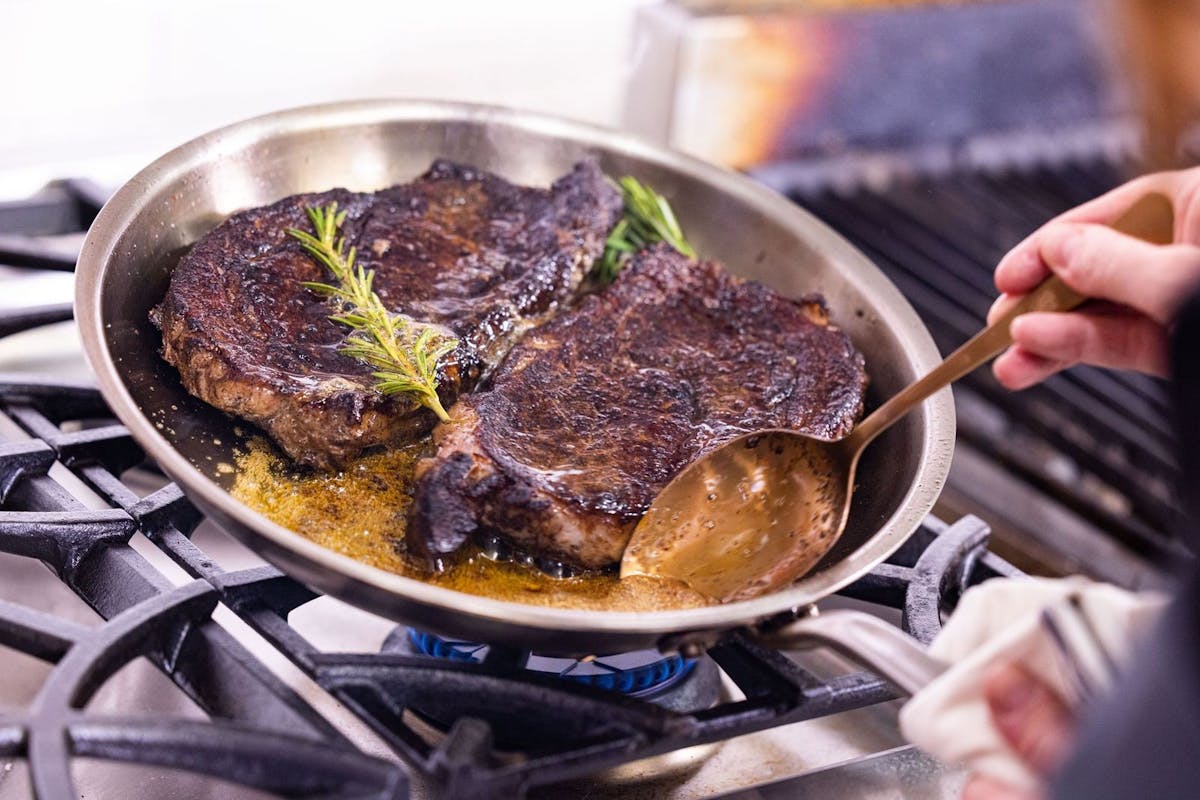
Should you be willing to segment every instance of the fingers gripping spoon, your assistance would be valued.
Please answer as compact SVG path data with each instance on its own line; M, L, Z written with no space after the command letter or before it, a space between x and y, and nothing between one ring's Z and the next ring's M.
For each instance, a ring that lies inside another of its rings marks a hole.
M748 599L790 584L813 567L833 545L847 524L858 460L869 443L931 395L990 360L1013 342L1009 326L1018 315L1034 311L1071 311L1086 300L1053 274L1002 316L945 359L941 364L883 404L840 441L825 441L788 430L766 430L740 436L701 457L676 476L657 496L632 534L621 563L621 577L640 574L674 578L723 603ZM1116 230L1157 244L1173 240L1173 212L1169 199L1154 192L1142 198L1112 225Z

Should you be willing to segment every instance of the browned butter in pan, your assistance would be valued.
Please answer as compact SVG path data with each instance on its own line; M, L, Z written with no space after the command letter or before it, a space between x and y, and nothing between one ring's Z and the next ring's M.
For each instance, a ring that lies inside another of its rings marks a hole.
M445 572L431 574L412 562L404 551L405 523L416 461L429 454L430 443L423 442L360 458L338 472L301 471L264 440L256 438L238 458L233 496L278 524L302 534L325 547L381 569L467 593L533 605L613 611L648 611L701 606L709 601L680 583L637 576L620 581L614 574L591 573L567 579L554 578L530 566L515 562L497 562L477 554L468 554Z

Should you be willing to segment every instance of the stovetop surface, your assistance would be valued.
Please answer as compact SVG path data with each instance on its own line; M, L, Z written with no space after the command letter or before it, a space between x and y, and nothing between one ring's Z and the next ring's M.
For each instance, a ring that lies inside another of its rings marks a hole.
M500 647L481 663L416 655L394 645L413 638L404 628L296 585L200 516L173 485L165 480L108 414L79 355L78 336L70 322L15 332L65 315L75 234L0 239L0 251L22 268L0 275L15 290L0 293L0 372L35 372L37 377L0 376L0 671L0 798L76 796L252 798L274 796L387 797L701 797L891 797L902 791L924 797L958 797L963 777L910 749L897 732L895 695L880 679L825 651L777 654L734 635L687 677L716 676L714 694L640 699L511 669L524 657ZM870 609L928 642L966 585L1014 570L987 550L988 526L967 516L950 526L931 518L889 562L823 606ZM514 718L524 727L550 731L517 748L505 745ZM96 208L76 186L65 194L81 226Z
M838 774L847 775L847 797L859 797L864 773L879 786L924 780L934 796L954 796L962 778L904 748L895 725L896 704L887 685L826 652L778 655L736 638L713 650L724 691L716 707L675 713L588 690L526 687L527 679L484 664L470 666L489 681L507 683L500 696L540 707L561 703L617 727L604 733L585 725L565 747L523 756L491 749L488 734L459 721L449 737L418 741L422 730L401 708L441 702L446 681L459 699L476 686L461 682L463 667L448 661L378 654L396 625L298 587L212 525L201 521L174 485L144 467L122 428L98 420L104 408L92 390L67 382L50 385L0 378L0 483L5 499L0 518L0 660L9 678L0 689L0 756L10 758L0 776L0 798L26 797L33 781L44 798L113 790L126 798L174 796L231 798L296 795L318 785L332 797L435 797L492 782L493 796L560 796L567 788L586 797L711 797L820 770L824 797ZM833 603L873 607L926 640L940 627L940 610L966 582L1012 570L985 551L987 526L968 518L949 528L932 519L894 559ZM632 765L599 779L592 771L694 742L720 745L683 750L664 777L652 778L650 767ZM845 772L828 767L851 761Z

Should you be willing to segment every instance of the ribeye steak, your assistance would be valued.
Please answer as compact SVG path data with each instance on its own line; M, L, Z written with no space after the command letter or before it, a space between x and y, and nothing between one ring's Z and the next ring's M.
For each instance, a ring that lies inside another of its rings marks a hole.
M213 406L261 426L294 460L319 467L339 466L371 446L395 444L424 435L435 417L405 394L385 397L375 390L370 367L337 351L348 329L329 320L330 303L301 285L303 281L329 281L330 275L286 232L287 228L311 229L304 208L336 202L348 213L342 228L348 246L356 245L360 263L376 272L374 287L388 308L419 321L442 325L461 339L438 388L446 406L496 364L524 329L545 319L572 298L620 214L621 198L592 161L582 162L547 189L520 187L489 173L439 160L420 179L373 193L353 193L342 189L285 198L271 205L238 213L212 230L187 253L173 273L167 295L151 316L163 331L163 357L178 369L187 390Z
M408 549L435 563L455 552L476 533L499 534L527 553L587 568L605 567L618 561L633 527L659 490L681 469L703 453L746 431L767 428L787 428L834 439L847 434L861 413L866 382L863 359L846 334L830 323L822 299L788 300L760 284L735 278L716 263L692 261L661 245L635 258L611 286L527 333L508 354L484 391L461 398L449 412L453 421L436 428L437 454L421 464L407 535Z

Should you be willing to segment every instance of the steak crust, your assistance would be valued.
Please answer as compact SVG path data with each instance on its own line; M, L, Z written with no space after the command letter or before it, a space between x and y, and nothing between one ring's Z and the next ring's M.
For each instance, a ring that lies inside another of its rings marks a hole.
M335 202L348 213L342 227L347 246L357 247L359 264L376 272L374 287L387 307L419 321L443 326L462 340L445 364L438 394L447 406L497 364L523 330L548 318L563 302L573 297L621 212L621 199L593 161L582 162L547 189L520 187L483 171L439 159L419 180L373 193L353 193L342 189L289 197L268 206L237 213L198 242L174 270L167 295L151 316L163 333L163 358L178 369L185 389L211 405L261 426L293 460L322 468L338 467L370 447L402 443L426 434L435 421L434 414L403 394L385 398L375 390L370 367L337 351L348 329L330 320L331 304L301 285L303 281L329 281L324 269L286 232L287 228L311 229L304 208Z
M844 438L862 412L866 378L863 359L846 334L830 323L821 297L790 301L760 284L735 278L714 262L694 262L662 245L636 258L610 287L526 334L495 372L490 389L462 398L449 412L453 421L436 429L437 454L420 465L407 536L408 549L436 564L460 548L475 533L500 534L526 553L586 568L603 568L618 562L634 526L661 488L698 456L743 433L764 428L787 428L830 439Z

